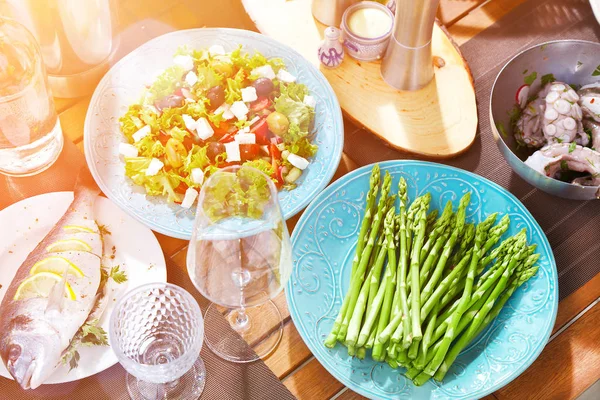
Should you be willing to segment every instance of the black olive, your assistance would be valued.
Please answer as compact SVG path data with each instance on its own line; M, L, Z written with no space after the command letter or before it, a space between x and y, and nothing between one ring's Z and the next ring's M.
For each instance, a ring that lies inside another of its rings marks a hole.
M256 92L258 96L268 96L274 89L274 85L272 81L268 78L262 77L256 80L252 85L256 90Z
M220 106L225 100L225 95L224 90L222 86L216 86L209 89L206 95L210 102L211 107L216 108Z

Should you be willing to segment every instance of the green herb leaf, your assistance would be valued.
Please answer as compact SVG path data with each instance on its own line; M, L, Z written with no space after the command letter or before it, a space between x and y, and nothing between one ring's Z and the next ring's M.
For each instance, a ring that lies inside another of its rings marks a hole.
M592 76L600 76L600 65L598 65L594 71L593 70Z
M120 271L120 266L118 265L112 268L111 267L110 275L109 273L111 279L112 278L115 283L120 284L127 281L127 276L125 272L124 271Z
M543 87L544 86L548 83L550 83L556 81L556 80L553 74L551 72L550 74L546 74L541 77L541 82Z
M508 111L508 114L510 119L510 123L511 127L514 127L521 116L522 112L522 111L518 105L515 105L512 109Z
M569 145L569 153L572 153L576 148L576 144L577 143L573 142Z
M573 90L578 91L581 87L581 85L573 84L569 84L569 85Z
M543 44L540 48L541 51L543 51L547 48L548 44L546 43L547 44Z
M500 122L499 121L496 125L497 130L499 131L503 138L507 139L507 134L503 124Z
M532 85L537 78L537 74L535 71L525 77L524 79L524 83L530 85Z
M529 69L525 69L523 72L523 75L527 74L528 70Z
M583 64L581 61L577 61L577 68L579 69Z
M79 367L78 366L78 363L80 359L80 355L78 351L74 350L71 357L70 356L69 365L69 372L75 368Z
M85 323L81 328L81 332L82 336L81 341L82 344L87 346L98 345L108 345L108 339L106 331L99 325L99 319L95 319Z
M98 224L99 231L101 235L111 235L111 233L109 229L104 225Z
M563 139L559 138L556 138L556 141L559 143L563 143Z
M563 171L567 171L568 169L568 165L566 161L564 160L562 160L560 166L561 164L561 168Z

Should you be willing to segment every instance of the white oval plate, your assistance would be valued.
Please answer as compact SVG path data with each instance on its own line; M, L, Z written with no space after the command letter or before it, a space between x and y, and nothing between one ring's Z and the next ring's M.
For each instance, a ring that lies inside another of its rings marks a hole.
M166 282L166 265L162 250L154 234L147 228L126 214L109 200L99 196L95 204L96 221L107 228L112 234L105 236L105 251L110 252L115 245L115 257L112 261L112 266L119 265L127 273L128 281L117 286L113 295L116 301L128 290L150 282ZM73 198L73 192L53 192L25 199L0 211L0 297L1 302L16 272L28 255L65 213ZM69 372L69 366L60 366L44 384L66 383L82 379L102 371L116 364L118 360L109 346L79 348L80 357L79 366ZM110 316L116 302L111 300L101 319L101 326L108 332ZM12 379L4 365L0 361L0 376Z

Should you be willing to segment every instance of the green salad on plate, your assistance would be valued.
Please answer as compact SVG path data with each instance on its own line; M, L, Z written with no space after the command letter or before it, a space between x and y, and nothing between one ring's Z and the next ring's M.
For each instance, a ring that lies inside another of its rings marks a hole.
M169 202L189 208L194 204L204 180L219 168L234 165L248 165L260 170L272 179L278 188L292 190L317 151L317 145L311 142L315 115L316 99L310 95L307 87L296 81L296 77L287 70L283 60L276 58L269 59L257 52L250 54L240 47L227 53L221 45L214 45L206 49L179 48L173 58L173 64L161 73L152 84L147 86L138 102L129 106L128 110L120 119L120 126L127 142L120 143L119 150L125 161L125 173L136 185L143 186L148 195L166 195Z

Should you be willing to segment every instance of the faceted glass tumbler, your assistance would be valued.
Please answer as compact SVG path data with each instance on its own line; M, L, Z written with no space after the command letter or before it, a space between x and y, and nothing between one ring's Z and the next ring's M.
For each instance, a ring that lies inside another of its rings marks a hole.
M197 399L204 387L205 379L205 367L199 355L202 346L204 334L203 319L199 305L189 293L180 287L166 283L154 283L141 286L125 294L118 302L112 315L109 334L111 347L128 373L127 382L129 393L132 399Z

